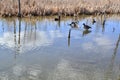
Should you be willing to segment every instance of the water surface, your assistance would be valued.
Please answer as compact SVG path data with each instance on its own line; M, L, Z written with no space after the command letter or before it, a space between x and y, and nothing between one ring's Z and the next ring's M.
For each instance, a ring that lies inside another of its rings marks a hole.
M120 40L120 16L118 15L109 15L105 16L81 16L77 18L71 17L61 18L63 19L59 22L54 21L54 17L46 17L24 18L20 19L16 18L0 18L0 80L119 80L120 78L120 48L119 44ZM70 27L71 26L67 25L76 20L80 21L78 22L79 28L74 29ZM85 30L82 24L84 23L92 27L93 28L89 30ZM93 17L96 21L93 25L92 21ZM104 20L105 20L105 24L103 25ZM67 37L70 36L70 38Z

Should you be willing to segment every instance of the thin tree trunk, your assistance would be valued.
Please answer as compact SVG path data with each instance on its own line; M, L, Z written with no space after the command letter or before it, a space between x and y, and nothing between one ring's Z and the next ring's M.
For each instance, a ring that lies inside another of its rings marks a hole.
M21 5L20 0L18 0L18 9L19 7L18 13L18 17L21 17Z

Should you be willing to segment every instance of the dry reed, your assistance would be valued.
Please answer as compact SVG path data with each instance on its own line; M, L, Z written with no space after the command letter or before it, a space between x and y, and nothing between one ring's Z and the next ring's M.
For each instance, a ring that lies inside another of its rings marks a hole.
M63 15L70 16L82 14L94 14L105 13L103 12L108 13L120 13L120 0L21 0L21 12L22 16L36 16L53 15L58 15L56 14L61 13ZM0 0L0 15L3 16L17 16L18 12L18 4L17 0Z

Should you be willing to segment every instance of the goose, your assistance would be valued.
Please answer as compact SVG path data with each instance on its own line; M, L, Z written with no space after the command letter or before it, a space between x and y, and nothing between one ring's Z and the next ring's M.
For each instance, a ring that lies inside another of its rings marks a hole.
M57 17L59 18L55 18L55 21L60 21L60 16Z
M90 29L91 27L87 25L84 23L83 22L84 28L85 29Z
M78 24L77 23L79 22L71 22L71 24L68 24L72 27L70 28L78 28Z

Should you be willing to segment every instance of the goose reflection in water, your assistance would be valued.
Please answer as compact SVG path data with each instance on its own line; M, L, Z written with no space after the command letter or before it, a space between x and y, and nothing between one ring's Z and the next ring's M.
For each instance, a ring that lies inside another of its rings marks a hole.
M82 36L86 36L88 34L92 32L93 31L87 29L83 31ZM68 40L68 46L70 46L70 42L71 34L71 29L69 29Z
M84 36L92 32L91 30L86 29L85 31L84 29L82 36Z

